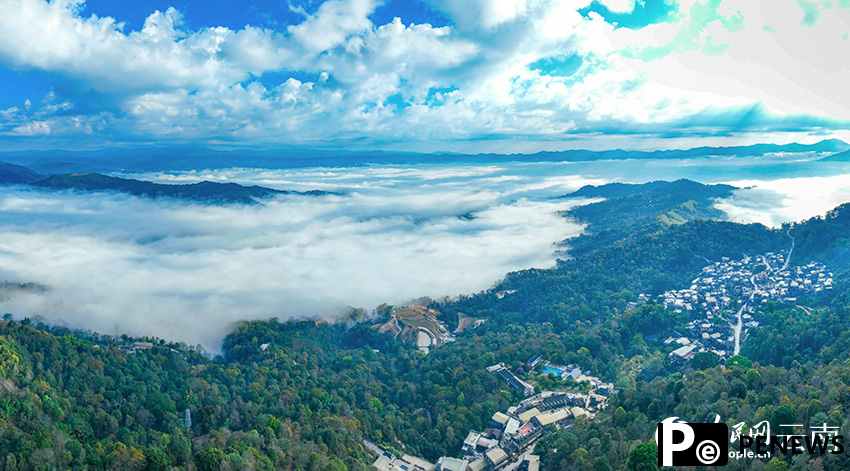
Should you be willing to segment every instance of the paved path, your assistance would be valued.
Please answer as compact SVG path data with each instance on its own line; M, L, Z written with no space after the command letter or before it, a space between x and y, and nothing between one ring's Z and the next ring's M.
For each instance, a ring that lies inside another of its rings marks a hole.
M754 290L749 299L743 303L737 314L737 323L733 325L735 342L733 355L738 355L740 352L740 341L742 329L742 315L747 306L754 301L755 291L759 288L755 281L755 276L752 276L750 280L753 286ZM795 246L795 238L790 235L790 229L785 233L792 240L792 244L783 266L777 271L783 271L787 269ZM759 256L763 262L767 267L765 271L769 273L773 271L773 269L766 258L763 256Z
M795 246L795 239L794 237L790 235L790 229L786 231L786 235L792 240L792 244L787 257L783 266L780 271L787 269L789 263Z

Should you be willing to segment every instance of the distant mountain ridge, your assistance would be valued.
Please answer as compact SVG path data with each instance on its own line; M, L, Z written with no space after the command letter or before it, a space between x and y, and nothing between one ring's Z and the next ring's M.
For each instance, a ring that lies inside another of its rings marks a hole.
M811 144L757 144L745 146L711 147L649 151L627 150L572 150L526 154L498 154L490 153L468 154L446 152L426 153L387 151L363 151L304 149L295 148L270 150L219 150L193 146L114 149L83 151L20 151L0 152L0 160L23 165L39 172L48 174L90 172L185 170L241 167L252 168L295 168L319 166L340 167L371 164L462 163L530 161L570 161L575 162L605 160L644 159L674 159L719 156L759 156L770 153L790 152L836 153L850 150L850 144L833 139Z
M661 188L668 187L672 183L665 181L654 181L642 184L620 183L616 182L597 186L593 185L586 185L574 192L565 196L570 197L585 197L592 198L596 197L613 198L617 198L631 195L637 193L655 190Z
M257 186L245 186L235 183L222 183L207 181L189 184L163 184L139 180L122 178L96 173L76 173L45 176L23 166L0 162L0 185L24 185L46 189L83 191L87 192L112 191L131 194L139 197L158 198L163 197L215 203L230 203L253 204L259 199L288 194L322 195L328 193L322 191L294 192Z
M43 177L42 175L26 167L5 162L0 162L0 184L24 184L29 183Z

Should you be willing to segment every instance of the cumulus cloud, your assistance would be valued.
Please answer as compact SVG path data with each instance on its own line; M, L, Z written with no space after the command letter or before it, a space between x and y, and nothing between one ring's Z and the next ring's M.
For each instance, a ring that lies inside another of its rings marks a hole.
M306 49L313 52L320 52L328 50L342 43L351 35L371 30L373 25L367 16L375 10L377 2L373 0L329 0L321 5L315 14L307 16L304 22L288 27L289 33Z
M846 39L850 18L850 5L845 2L800 2L788 0L772 2L707 2L690 0L681 2L676 21L648 26L638 31L623 29L609 31L608 36L615 48L623 51L627 65L646 75L650 81L684 92L697 105L703 107L719 104L761 103L779 114L823 116L845 121L850 120L850 108L845 98L845 85L850 78L850 71L834 58L850 55L850 42Z
M521 0L432 1L432 6L446 15L449 25L412 24L402 17L377 25L370 19L379 3L374 0L327 0L299 22L272 30L250 25L238 30L217 26L189 29L176 8L152 12L138 31L130 31L117 18L83 17L81 0L0 0L0 63L15 69L45 71L56 79L61 96L73 109L32 109L20 119L48 123L53 138L91 134L107 141L171 140L249 145L312 144L332 140L339 146L379 147L411 142L415 147L438 141L447 149L496 137L572 147L591 141L596 134L621 135L620 144L634 134L699 138L722 132L738 139L750 139L754 133L791 131L778 116L794 115L795 132L818 133L847 130L850 114L842 94L848 71L833 59L850 45L844 38L850 12L841 2L807 4L807 11L790 0L765 9L758 3L680 1L671 21L632 30L614 26L597 13L579 13L591 0L572 2ZM635 0L606 0L601 3L611 11L626 14L635 10ZM765 110L743 125L733 111L762 103ZM582 141L563 142L568 136L578 136Z
M421 166L277 171L236 170L157 175L159 181L190 181L210 179L301 189L320 187L342 193L323 197L283 196L257 206L210 206L166 200L148 200L123 195L43 192L7 187L0 190L0 275L13 281L34 281L50 287L45 293L20 292L0 304L4 310L19 316L39 316L51 322L107 332L152 335L217 349L224 334L239 320L333 315L348 306L372 308L381 303L401 303L423 295L435 297L468 293L488 288L510 270L552 265L558 242L581 231L581 226L556 214L577 202L548 199L597 180L566 176L541 182L537 173L501 167L425 167Z
M600 3L613 12L620 13L629 13L634 11L636 4L636 0L601 0Z
M461 2L457 2L449 0L434 0L433 4L454 18L459 28L475 28L482 27L487 30L523 16L531 6L529 0L472 0Z
M51 131L50 127L45 121L32 121L15 127L11 129L12 134L29 136L48 135Z

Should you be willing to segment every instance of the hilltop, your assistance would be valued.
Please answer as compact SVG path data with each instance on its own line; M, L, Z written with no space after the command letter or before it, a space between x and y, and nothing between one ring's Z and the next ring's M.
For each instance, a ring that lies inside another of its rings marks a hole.
M708 185L684 179L671 182L657 181L641 184L614 183L598 186L588 185L564 197L607 198L603 201L576 207L566 212L566 215L588 224L589 234L573 240L569 243L575 251L592 250L599 247L601 241L603 245L672 226L696 220L724 220L728 218L724 212L714 207L716 199L730 196L736 188L728 185ZM593 245L586 245L585 242L593 240Z
M87 192L112 191L150 198L172 198L214 203L230 203L253 204L262 199L286 194L321 195L328 193L322 191L294 192L257 186L246 186L235 183L224 183L205 181L189 184L163 184L133 179L122 178L96 173L80 173L62 174L46 176L26 167L0 162L0 185L27 185L32 187L57 190L73 190Z
M26 184L37 180L44 177L42 175L26 167L5 162L0 162L0 184L6 185L19 184Z
M234 183L221 183L206 181L190 184L161 184L144 181L114 177L95 173L79 173L75 174L55 175L30 183L31 186L53 189L71 189L81 191L113 191L131 194L137 196L152 198L166 197L199 201L220 202L253 203L259 198L265 198L290 193L290 192L255 186L244 186Z

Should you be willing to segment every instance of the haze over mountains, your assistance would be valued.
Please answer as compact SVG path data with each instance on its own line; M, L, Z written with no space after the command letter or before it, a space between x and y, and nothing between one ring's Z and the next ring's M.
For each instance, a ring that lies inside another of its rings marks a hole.
M260 199L287 194L289 190L275 189L257 185L242 185L232 182L199 181L185 184L173 183L166 184L108 175L114 172L178 171L237 167L278 169L311 167L319 163L324 167L346 167L362 165L407 165L437 162L469 163L534 162L592 162L608 160L676 160L715 157L759 157L768 154L808 154L825 161L844 162L850 145L834 139L811 144L763 144L734 147L702 147L682 150L640 151L613 150L609 151L574 150L559 152L541 152L534 154L436 154L307 150L273 151L247 150L221 151L198 147L114 149L91 151L36 151L0 153L0 184L7 185L21 184L48 189L87 191L116 191L150 198L169 197L212 203L255 203ZM302 194L321 195L326 191L309 189ZM579 193L572 196L592 196Z
M0 161L15 163L45 174L91 172L188 170L242 167L253 168L344 167L369 164L490 163L519 161L576 162L635 159L678 159L725 156L753 157L773 153L805 153L832 154L850 150L850 144L834 139L811 144L761 144L731 147L700 147L688 149L647 151L621 150L594 151L590 150L569 150L558 152L540 152L532 154L493 154L430 153L304 149L254 150L216 150L197 146L112 149L85 151L72 151L60 150L0 152Z

